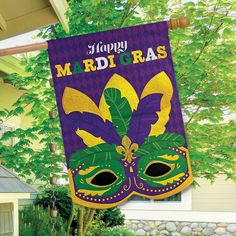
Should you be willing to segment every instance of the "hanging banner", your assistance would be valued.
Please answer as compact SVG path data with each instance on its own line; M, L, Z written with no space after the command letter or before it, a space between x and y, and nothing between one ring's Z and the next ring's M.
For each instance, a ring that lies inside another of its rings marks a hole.
M52 74L60 119L73 202L92 208L108 208L116 206L123 202L133 195L137 195L153 199L163 199L180 192L192 183L192 176L177 89L168 35L168 29L167 22L156 23L96 33L48 41L48 48Z

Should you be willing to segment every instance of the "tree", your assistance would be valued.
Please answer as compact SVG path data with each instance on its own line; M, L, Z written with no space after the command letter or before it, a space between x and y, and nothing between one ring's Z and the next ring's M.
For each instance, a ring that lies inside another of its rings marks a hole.
M68 13L70 33L66 34L59 23L42 29L38 36L47 39L58 38L106 30L159 21L172 17L189 16L192 25L185 29L178 29L170 32L170 38L177 82L179 90L180 100L183 113L186 117L185 126L190 152L192 168L194 177L203 177L213 181L219 173L225 174L227 178L235 179L236 160L233 154L236 150L236 130L234 121L224 123L224 114L234 112L236 108L236 85L234 81L235 62L233 59L235 55L235 40L233 10L233 0L223 0L199 1L195 2L189 1L185 3L175 0L169 1L165 0L157 1L130 0L126 1L121 0L111 1L92 0L88 1L78 0L71 0L69 3L71 8ZM12 110L2 110L0 114L3 121L14 115L19 115L25 113L25 107L32 107L28 114L35 120L31 128L25 130L21 129L7 133L1 138L0 149L1 156L5 161L5 165L14 170L24 177L31 175L27 182L32 182L32 173L36 179L47 180L52 173L56 175L61 169L61 164L65 161L58 118L52 121L48 117L48 111L56 109L55 99L53 90L49 85L50 72L47 51L41 51L35 56L30 57L24 56L21 61L26 71L32 74L26 78L13 73L8 78L16 88L27 88L27 91L15 103ZM9 150L2 142L11 137L17 137L20 141ZM58 152L53 154L49 152L48 146L53 140L57 144ZM36 140L42 145L41 149L36 151L31 148L31 140Z

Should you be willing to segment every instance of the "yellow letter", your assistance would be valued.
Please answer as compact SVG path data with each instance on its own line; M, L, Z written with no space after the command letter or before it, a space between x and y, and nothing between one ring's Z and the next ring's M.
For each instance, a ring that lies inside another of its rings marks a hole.
M130 52L133 54L133 64L135 64L141 62L141 63L145 61L145 59L146 58L142 57L142 51L141 50L138 50Z
M87 60L83 60L84 66L85 64L85 68L84 72L96 71L94 70L96 70L96 66L93 66L94 62L93 59L85 59Z
M68 76L68 75L72 75L72 73L70 69L70 65L71 65L70 63L66 63L64 66L64 68L61 68L63 67L59 64L54 66L56 67L55 68L57 69L57 77Z
M165 47L166 46L159 46L157 47L158 57L160 59L162 59L167 57L167 53Z
M109 68L113 68L117 66L116 65L114 62L114 55L110 55L106 57L108 58L110 63Z

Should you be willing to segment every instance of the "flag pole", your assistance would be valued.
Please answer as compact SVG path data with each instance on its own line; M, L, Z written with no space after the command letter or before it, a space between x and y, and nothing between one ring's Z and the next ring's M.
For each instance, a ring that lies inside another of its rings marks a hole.
M17 54L29 52L34 51L42 50L46 50L48 49L48 45L47 41L39 43L38 43L20 46L2 49L0 49L0 56L12 55ZM179 17L181 18L174 19L170 19L168 22L168 28L171 30L179 28L185 28L189 26L190 24L190 22L188 18L186 17Z

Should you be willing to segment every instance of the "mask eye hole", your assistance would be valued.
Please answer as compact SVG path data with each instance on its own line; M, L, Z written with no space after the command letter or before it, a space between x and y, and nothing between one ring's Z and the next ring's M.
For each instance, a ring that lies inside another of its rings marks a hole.
M117 179L116 175L115 175L112 173L108 171L105 171L101 172L94 176L91 181L91 184L103 187L103 186L107 186L113 184Z
M151 177L159 177L164 175L171 171L172 168L169 166L163 163L159 162L156 162L151 164L146 168L145 173L145 174Z

